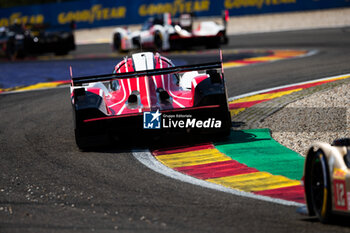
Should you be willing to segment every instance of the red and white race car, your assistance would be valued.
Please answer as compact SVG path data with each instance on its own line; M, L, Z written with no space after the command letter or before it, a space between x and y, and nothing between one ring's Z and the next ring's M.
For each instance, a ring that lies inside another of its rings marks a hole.
M124 59L115 66L115 72L111 74L72 78L71 87L71 98L74 115L76 142L79 148L84 148L113 139L118 139L136 135L166 135L167 133L223 135L229 134L231 127L231 119L228 107L223 71L222 62L214 62L196 65L176 66L168 59L157 53L145 52L135 54Z
M331 144L320 142L314 143L310 148L307 154L304 172L304 180L305 194L308 212L311 216L315 215L319 218L321 222L325 223L330 221L334 215L345 215L350 216L350 141L349 137L344 139L337 139Z
M208 48L218 48L220 44L227 43L228 39L226 35L226 25L228 21L228 11L226 11L223 18L224 24L220 25L212 21L199 22L197 29L193 29L193 18L191 14L182 14L176 22L172 20L170 14L166 13L162 15L150 18L143 24L141 30L132 32L127 28L119 27L114 30L113 39L113 49L117 51L125 51L143 48L151 48L156 49L159 51L163 51L173 49L182 49L197 46L205 46Z

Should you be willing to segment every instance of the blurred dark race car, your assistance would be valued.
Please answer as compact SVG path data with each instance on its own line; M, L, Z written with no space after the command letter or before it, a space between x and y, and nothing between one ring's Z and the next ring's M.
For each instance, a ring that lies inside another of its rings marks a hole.
M22 58L28 55L36 55L46 53L54 53L57 55L64 55L69 53L69 51L75 50L76 46L73 31L72 24L53 27L47 24L30 24L24 25L16 23L8 27L0 27L0 47L2 51L9 59Z
M312 216L316 215L322 223L327 223L334 219L335 216L340 215L350 216L350 141L349 137L344 139L337 139L331 144L320 142L314 143L309 149L307 154L304 172L304 181L305 195L307 203L308 214Z
M221 25L213 21L203 21L198 23L198 27L194 28L193 23L194 23L193 14L181 14L178 19L172 19L169 13L149 18L142 26L141 30L131 32L128 28L119 27L114 30L112 41L114 50L119 51L126 51L143 48L152 48L161 51L176 49L187 49L196 46L204 46L208 48L218 48L221 44L225 44L229 41L226 35L226 27L228 20L228 10L223 15L223 24Z
M13 59L17 57L23 57L25 53L25 33L22 27L14 26L10 26L12 27L0 27L0 46L1 50L5 56L12 60Z
M194 65L176 66L168 59L157 53L145 52L135 54L122 60L116 65L113 73L83 77L72 77L71 88L71 100L73 108L75 128L75 137L78 147L82 149L92 146L111 142L126 138L134 141L137 136L144 135L148 138L157 137L167 137L167 135L191 135L196 134L214 136L224 136L230 134L231 124L230 112L228 108L222 62L214 62Z
M28 38L26 46L27 46L29 53L35 54L36 53L47 53L52 52L58 55L66 55L71 51L76 49L74 33L73 34L74 27L75 29L74 22L70 24L62 25L53 27L47 24L35 25L27 25L27 28L30 32L30 37Z

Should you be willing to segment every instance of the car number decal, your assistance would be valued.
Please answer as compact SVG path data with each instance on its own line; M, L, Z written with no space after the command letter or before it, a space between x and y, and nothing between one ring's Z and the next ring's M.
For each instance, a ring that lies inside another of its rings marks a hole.
M347 198L345 185L345 181L343 180L334 179L334 194L335 208L341 210L347 210L348 208Z

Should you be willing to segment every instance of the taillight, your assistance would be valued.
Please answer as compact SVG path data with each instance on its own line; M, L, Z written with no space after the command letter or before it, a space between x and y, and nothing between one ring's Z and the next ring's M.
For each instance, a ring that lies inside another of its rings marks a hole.
M225 21L228 22L229 20L229 11L227 10L225 10Z
M168 25L171 25L172 23L171 15L169 13L168 15L168 20L167 18Z

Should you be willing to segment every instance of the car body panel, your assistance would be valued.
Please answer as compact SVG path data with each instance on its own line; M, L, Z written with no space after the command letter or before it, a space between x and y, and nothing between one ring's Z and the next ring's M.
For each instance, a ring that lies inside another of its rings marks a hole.
M222 43L227 43L226 30L226 22L223 26L211 21L200 22L196 29L192 29L192 18L186 19L185 22L181 22L181 16L179 22L172 22L169 12L162 15L155 18L151 18L147 20L139 31L130 31L129 29L120 27L115 29L113 36L113 48L116 50L125 51L142 48L155 48L161 50L166 50L197 46L203 45L209 47L214 46L218 47ZM116 41L115 39L116 35L121 38ZM157 44L157 40L161 40L160 44Z

